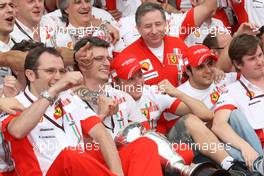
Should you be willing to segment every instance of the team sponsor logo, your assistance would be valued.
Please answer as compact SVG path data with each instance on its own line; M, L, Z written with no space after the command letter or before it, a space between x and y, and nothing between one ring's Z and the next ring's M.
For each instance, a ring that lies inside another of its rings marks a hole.
M155 72L151 72L143 75L145 81L158 77L159 75L157 71L153 71Z
M150 60L151 59L146 59L142 61L140 61L140 64L142 68L143 73L148 72L153 70L153 66Z
M56 106L55 108L54 117L56 120L62 117L63 113L62 108L60 106Z
M215 104L218 100L220 96L219 92L216 91L214 92L211 94L210 93L210 97L212 104Z
M178 55L173 53L169 53L167 54L168 64L171 65L175 65L179 64L179 62Z

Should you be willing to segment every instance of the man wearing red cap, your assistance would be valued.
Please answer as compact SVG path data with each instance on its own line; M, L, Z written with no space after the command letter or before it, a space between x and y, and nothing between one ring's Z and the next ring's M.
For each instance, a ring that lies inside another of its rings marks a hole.
M185 72L189 79L185 83L176 88L182 91L189 95L202 101L209 109L213 110L218 100L221 95L227 92L226 86L234 82L239 78L239 74L235 72L231 73L227 73L224 79L217 83L213 81L213 73L215 68L215 64L218 58L204 45L197 45L189 48L187 52L187 58L185 61L186 68ZM261 152L262 150L260 144L256 135L254 131L250 128L248 122L243 118L239 118L244 115L238 111L234 111L230 116L229 122L231 125L240 126L238 133L243 134L252 146L254 146L255 150ZM233 147L228 147L229 148L227 151L230 155L237 160L241 160L241 156ZM176 132L179 131L176 124L172 129L167 137L172 139ZM193 129L198 129L194 124L190 127ZM232 160L231 156L230 158L228 159Z
M142 72L142 67L136 57L131 54L119 54L111 64L115 88L128 92L134 99L138 108L140 109L142 114L136 118L131 119L129 120L140 122L146 124L155 129L156 127L156 123L163 111L167 111L183 117L179 118L181 122L177 122L177 127L181 126L184 131L178 130L176 135L177 141L175 141L175 136L171 136L170 141L171 141L177 144L188 143L191 147L198 152L198 150L203 154L211 158L218 163L225 169L229 169L232 165L233 160L224 149L220 149L221 144L216 137L205 125L198 117L200 117L205 121L211 121L213 115L202 103L175 88L166 80L159 83L159 89L155 86L144 85L144 80ZM204 149L204 147L193 148L194 143L210 145L215 143L218 147L212 149L211 147ZM179 151L185 160L189 158L183 150ZM206 50L203 48L196 53L200 55ZM197 62L201 62L208 56L204 55ZM196 115L185 115L191 113ZM236 169L232 169L233 174ZM167 93L169 95L161 94L163 93ZM176 133L172 132L171 135Z

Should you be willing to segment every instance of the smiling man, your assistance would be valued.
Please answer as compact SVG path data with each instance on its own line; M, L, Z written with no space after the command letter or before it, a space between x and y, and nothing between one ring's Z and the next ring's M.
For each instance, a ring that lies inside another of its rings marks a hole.
M44 0L34 0L30 1L26 0L14 0L16 7L17 12L16 15L16 20L14 30L11 34L17 42L19 42L23 40L23 39L39 41L44 40L44 36L40 36L39 29L39 23L43 14L44 10Z

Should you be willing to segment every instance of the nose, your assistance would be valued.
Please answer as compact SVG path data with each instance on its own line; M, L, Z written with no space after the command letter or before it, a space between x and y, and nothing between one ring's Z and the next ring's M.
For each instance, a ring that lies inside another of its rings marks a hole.
M156 26L154 24L152 27L152 33L154 34L158 33L156 32L158 31Z
M212 71L211 67L210 67L207 65L204 66L204 71L207 73L211 73Z
M14 7L10 6L12 5L7 5L7 12L9 13L13 13L14 11Z
M34 7L40 8L43 3L44 6L44 1L42 0L36 0L34 4Z

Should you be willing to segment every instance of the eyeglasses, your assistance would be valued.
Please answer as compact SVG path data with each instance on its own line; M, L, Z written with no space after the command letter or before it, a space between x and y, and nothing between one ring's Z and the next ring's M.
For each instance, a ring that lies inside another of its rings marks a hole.
M59 69L55 68L36 68L31 70L42 70L47 73L51 75L54 75L58 72L63 75L63 74L67 73L67 69L63 68Z

